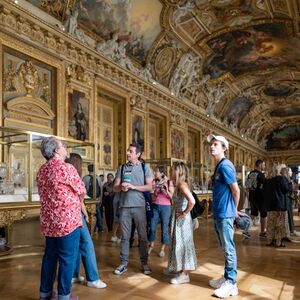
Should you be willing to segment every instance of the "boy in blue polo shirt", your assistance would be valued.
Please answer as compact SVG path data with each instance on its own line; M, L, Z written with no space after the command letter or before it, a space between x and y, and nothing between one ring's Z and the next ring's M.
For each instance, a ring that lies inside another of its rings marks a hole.
M235 245L233 237L234 235L234 221L237 214L237 208L240 195L240 191L237 183L236 172L235 168L231 161L225 157L225 153L228 149L229 143L224 136L210 135L206 138L210 145L211 153L214 157L217 164L215 170L213 177L213 209L214 225L217 237L224 252L225 262L225 266L224 275L218 279L209 281L210 286L215 287L214 295L220 298L225 298L238 295L238 290L236 282L237 272L237 259Z

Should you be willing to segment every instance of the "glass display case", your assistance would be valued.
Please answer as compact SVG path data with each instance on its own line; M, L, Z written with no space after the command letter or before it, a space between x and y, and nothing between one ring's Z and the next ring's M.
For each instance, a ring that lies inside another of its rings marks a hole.
M40 145L43 138L49 135L27 131L23 131L15 129L0 127L0 205L4 203L32 203L40 201L37 189L36 178L37 173L40 167L45 161L45 160L40 151ZM68 152L75 152L81 155L83 159L83 175L87 174L87 166L90 162L96 164L95 147L93 143L85 142L58 137L61 140L66 144Z
M11 248L9 243L12 228L15 221L25 218L28 213L34 210L38 212L40 206L36 180L37 173L40 167L45 161L40 151L41 140L48 135L30 131L20 130L12 128L0 127L0 255L4 253L8 253ZM68 153L75 152L81 155L83 162L83 176L88 173L87 168L88 164L92 163L96 166L96 157L97 159L95 144L90 142L84 142L66 138L56 137L65 143ZM86 205L88 210L92 216L95 209L95 199L87 198ZM96 178L94 175L94 188L96 185Z

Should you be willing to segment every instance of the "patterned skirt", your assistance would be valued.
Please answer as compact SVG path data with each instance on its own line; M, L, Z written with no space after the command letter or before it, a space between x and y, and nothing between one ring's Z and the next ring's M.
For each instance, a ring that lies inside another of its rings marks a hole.
M268 243L270 243L274 240L276 240L276 244L279 245L284 237L290 238L290 234L288 222L288 216L287 211L269 211L267 217L267 227L268 239Z
M172 216L170 224L170 236L171 240L169 253L168 270L171 272L178 272L184 270L195 270L197 267L197 261L194 244L193 237L193 223L190 214L186 215L185 217L176 219L175 216L175 211L173 210Z

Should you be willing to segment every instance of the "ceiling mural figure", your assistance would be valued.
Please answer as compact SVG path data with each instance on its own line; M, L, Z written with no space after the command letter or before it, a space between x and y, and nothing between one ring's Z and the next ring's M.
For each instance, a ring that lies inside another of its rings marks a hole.
M300 125L296 125L294 126L289 126L282 128L276 130L269 135L266 139L266 149L269 150L286 150L284 149L295 150L300 149ZM289 145L288 149L287 145Z
M231 102L226 111L225 116L226 120L229 125L231 124L235 124L239 127L241 121L249 112L252 106L251 102L248 98L244 97L239 97L237 98Z
M141 62L145 60L148 52L157 36L161 30L160 21L160 13L163 5L157 0L148 1L146 0L117 0L113 1L107 0L79 0L78 5L80 10L79 17L80 24L87 30L91 31L105 40L111 40L114 34L117 34L118 41L126 40L126 51Z
M285 117L300 116L300 106L299 108L295 108L289 107L291 108L282 108L271 111L270 116L273 117Z
M233 76L238 76L243 74L249 72L271 68L284 66L291 67L295 67L299 58L297 54L300 50L300 38L288 36L288 31L285 23L269 23L250 26L243 30L237 30L223 34L216 38L209 40L207 44L214 51L205 59L203 70L203 74L208 74L213 78L217 78L229 71Z
M263 90L264 94L268 96L275 97L285 97L289 96L295 92L295 88L293 88L286 84L275 84L277 85L268 86Z

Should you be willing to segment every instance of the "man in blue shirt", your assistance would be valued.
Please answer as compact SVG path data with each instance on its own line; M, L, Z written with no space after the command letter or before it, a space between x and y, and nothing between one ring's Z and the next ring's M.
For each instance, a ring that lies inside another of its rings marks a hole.
M218 279L209 281L210 286L215 287L214 295L220 298L224 298L238 295L238 290L236 282L237 272L237 259L235 245L233 237L234 235L234 220L237 214L237 208L240 196L240 191L237 183L236 172L235 168L232 162L225 157L225 153L228 149L229 144L225 137L210 134L207 138L207 140L210 144L211 153L214 157L217 164L215 170L212 180L213 182L213 207L214 225L218 240L224 252L225 262L225 266L224 275Z

